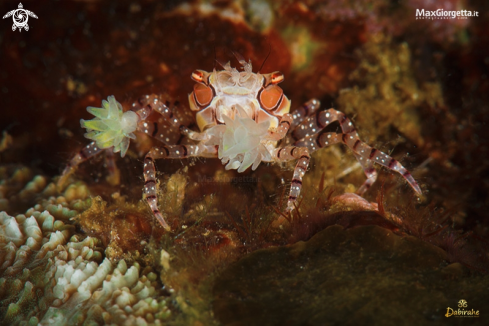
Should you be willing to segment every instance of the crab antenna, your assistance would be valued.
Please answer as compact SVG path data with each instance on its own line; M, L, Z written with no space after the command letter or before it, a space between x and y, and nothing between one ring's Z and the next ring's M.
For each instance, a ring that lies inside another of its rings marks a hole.
M222 68L226 68L224 67L228 64L227 63L223 63L225 62L219 60L219 59L216 58L215 60Z
M217 66L216 68L216 63L219 63L217 59L217 55L216 46L214 43L214 70L216 70Z
M232 53L241 65L244 67L247 63L243 56L239 53L234 51L231 51Z
M271 53L271 44L269 41L269 50L267 55L265 59L262 64L258 70L258 74L260 72L263 66L267 60Z

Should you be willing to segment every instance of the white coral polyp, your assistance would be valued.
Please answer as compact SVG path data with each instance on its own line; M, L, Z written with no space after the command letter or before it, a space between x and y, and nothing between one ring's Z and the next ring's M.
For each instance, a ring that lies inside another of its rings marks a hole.
M224 165L227 163L225 170L235 169L239 172L245 171L248 167L252 166L252 170L256 169L261 161L271 161L271 156L269 152L262 142L267 138L270 121L265 121L261 123L256 123L253 119L249 118L244 109L237 105L237 111L234 120L223 114L224 125L218 125L211 128L206 132L216 140L214 144L219 146L218 155Z
M121 156L124 157L128 148L130 140L136 138L133 132L137 129L138 115L132 111L123 112L122 105L116 101L114 96L109 96L107 101L102 100L102 108L87 107L87 111L95 116L95 118L87 121L82 119L80 121L82 128L87 128L87 132L84 137L95 141L99 148L108 148L113 147L114 153L121 152Z

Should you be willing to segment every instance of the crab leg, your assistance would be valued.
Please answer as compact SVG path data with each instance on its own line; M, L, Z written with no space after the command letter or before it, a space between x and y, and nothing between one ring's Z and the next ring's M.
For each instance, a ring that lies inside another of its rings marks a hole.
M300 194L302 186L302 180L305 173L308 167L310 159L309 151L306 147L286 146L286 147L275 149L272 155L276 161L287 161L291 160L298 159L298 161L294 170L290 191L288 199L286 211L292 211L295 207L295 203L297 199Z
M179 119L172 120L173 116L173 112L168 106L170 103L165 104L154 94L150 95L146 95L138 99L138 101L133 103L131 109L137 113L141 120L146 120L153 110L161 114L169 123L173 125L180 126Z
M322 132L311 136L305 137L299 140L294 143L295 146L307 147L310 154L324 147L338 143L342 143L342 135L334 132Z
M168 101L165 105L155 94L151 94L140 98L137 102L133 103L132 108L139 116L141 120L145 120L150 114L153 110L157 112L163 116L164 120L174 127L178 130L185 125L175 116L174 116L173 112L169 107L170 103Z
M64 185L68 178L74 171L77 167L79 165L94 156L95 156L105 150L97 146L95 142L93 142L88 145L79 151L69 162L63 171L57 183L58 189L61 189ZM107 150L111 151L113 148L108 148Z
M174 128L170 128L165 124L159 121L157 122L140 121L138 124L137 131L141 132L148 135L148 136L152 137L165 144L174 144L178 142L182 135L178 132L175 132Z
M133 103L132 108L140 117L140 121L138 124L138 130L166 144L173 143L178 143L182 136L186 136L194 140L203 140L206 136L205 134L197 132L191 130L176 117L174 116L173 112L169 107L169 103L164 103L154 95L147 95L139 99L138 102ZM159 113L163 118L156 122L150 122L144 121L150 114L153 110ZM173 140L178 133L173 133L172 129L180 130L179 131L181 135L175 140ZM162 122L166 122L174 128L170 128Z
M371 171L365 168L367 166L363 164L363 161L372 161L381 165L389 169L397 172L403 176L403 177L418 194L421 194L422 192L419 186L409 171L402 166L399 162L390 156L370 146L358 139L358 137L348 137L345 133L343 136L343 142L357 154L356 156L357 158L364 168L364 171L368 178ZM365 191L366 189L362 190Z
M109 150L105 151L105 163L109 174L106 178L107 181L112 185L119 185L120 183L120 171L117 167L116 163L115 162L115 155L113 151L112 150Z
M363 159L359 154L355 153L352 154L356 157L356 158L362 167L367 178L367 179L360 188L357 189L356 193L359 195L363 195L372 185L376 180L377 178L377 172L373 166L373 164L371 160L367 159Z
M282 116L278 126L275 131L269 131L268 134L267 139L276 141L281 139L284 138L287 133L288 132L292 122L292 115L290 114L286 114Z
M367 177L367 181L359 188L358 192L362 193L367 190L376 178L376 173L372 171L373 167L370 161L377 163L401 174L415 191L421 195L421 189L408 170L403 167L398 161L386 154L368 145L359 139L359 136L354 126L344 113L333 109L318 112L315 116L309 117L302 123L298 127L295 132L295 136L303 138L294 144L301 145L306 141L306 146L314 151L330 144L339 142L338 138L333 138L332 133L319 132L333 122L338 121L342 129L341 140L344 143L353 151L355 156L362 166ZM317 147L313 144L316 143Z
M343 142L343 135L332 132L322 132L312 136L306 137L294 143L294 145L299 146L307 147L310 153L312 153L321 148L327 146ZM362 195L365 191L369 189L372 184L376 181L377 177L377 173L373 165L371 160L365 159L360 155L354 152L353 154L361 165L367 178L363 185L357 190L357 194Z
M305 103L300 107L293 112L293 121L291 127L292 131L293 130L309 116L315 113L320 107L320 101L316 99L311 99Z
M146 199L153 213L162 226L168 231L170 231L170 227L159 210L157 204L156 173L154 163L155 160L160 158L167 159L181 159L193 156L203 155L207 148L202 145L164 145L164 146L152 148L145 157L144 162L144 171L143 173L145 182L143 191Z

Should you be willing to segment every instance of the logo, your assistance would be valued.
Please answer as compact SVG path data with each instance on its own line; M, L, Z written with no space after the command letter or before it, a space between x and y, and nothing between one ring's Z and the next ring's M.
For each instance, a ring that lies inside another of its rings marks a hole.
M20 2L17 9L9 12L3 16L3 19L7 18L11 16L13 17L13 21L12 30L14 31L18 28L20 33L22 29L23 27L27 32L29 29L29 27L27 23L28 21L28 17L30 16L37 19L38 17L32 12L28 10L23 9L23 6Z
M480 315L479 310L470 309L472 310L460 309L463 308L467 308L468 304L466 300L462 299L458 301L458 306L459 308L455 310L449 307L447 307L447 312L444 317L453 317L451 316L458 317L479 317Z
M479 17L479 11L462 10L454 11L449 11L442 9L438 9L433 11L429 10L421 9L416 9L416 19L432 19L430 20L439 19L467 19L470 17Z

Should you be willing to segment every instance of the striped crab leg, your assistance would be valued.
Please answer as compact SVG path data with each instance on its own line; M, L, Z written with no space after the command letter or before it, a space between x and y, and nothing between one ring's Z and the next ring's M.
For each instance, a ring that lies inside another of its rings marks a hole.
M290 114L284 114L280 119L279 125L278 126L275 131L269 131L267 137L268 140L278 141L279 140L285 137L285 136L289 130L292 123L292 115Z
M376 180L378 175L376 170L375 169L371 160L369 159L363 159L363 157L356 153L353 153L353 154L362 167L367 178L360 188L357 189L356 193L359 195L363 195L373 184Z
M165 122L177 130L183 135L195 140L202 140L203 134L198 132L192 131L175 116L172 109L170 109L170 102L163 103L155 94L151 95L147 95L139 99L138 102L133 103L133 109L141 118L138 126L138 130L151 136L165 143L171 142L168 131L167 133L168 127L162 123ZM163 121L159 122L143 122L153 110L159 113L163 117ZM178 102L174 104L178 106Z
M106 179L110 184L115 186L120 184L120 171L117 167L115 160L115 156L114 151L110 149L105 151L105 165L109 174L106 178Z
M298 161L294 170L289 196L288 198L286 211L292 211L295 207L295 203L301 191L303 177L308 167L310 160L309 150L305 147L289 146L285 146L287 147L278 148L273 151L272 155L275 161L287 161L297 159Z
M343 142L343 134L340 134L332 132L322 132L312 136L306 137L294 143L294 145L299 146L307 147L310 153L312 153L324 147ZM371 160L365 159L357 153L353 152L353 154L358 161L362 167L367 178L363 185L357 190L357 194L361 195L370 188L372 184L376 181L377 177L377 173L373 165Z
M354 153L355 156L362 166L367 177L367 181L359 188L358 192L361 193L365 192L375 180L377 175L373 167L372 162L379 164L402 175L403 177L418 194L422 193L421 189L408 170L403 167L398 161L386 154L372 147L361 141L357 132L351 121L342 112L332 109L324 111L320 111L314 116L309 117L302 123L298 127L294 133L296 137L303 138L295 144L300 145L305 145L313 151L334 143L339 142L339 139L333 137L333 133L319 132L333 122L338 121L341 127L342 134L336 134L341 136L341 142L345 143Z
M69 162L63 171L60 177L57 182L57 188L61 191L68 178L80 164L97 155L105 150L97 146L95 142L91 142L91 143L80 150ZM108 151L112 151L112 148L109 148Z
M320 107L320 101L316 99L311 99L298 108L292 113L293 121L291 126L291 130L293 130L308 117L314 114ZM298 139L300 138L295 138Z
M158 208L157 190L156 183L156 172L154 162L157 159L181 159L193 156L202 156L207 149L205 145L164 145L160 147L155 147L150 150L145 157L144 162L144 182L145 180L143 191L145 198L153 213L159 222L168 232L172 229L169 226Z

